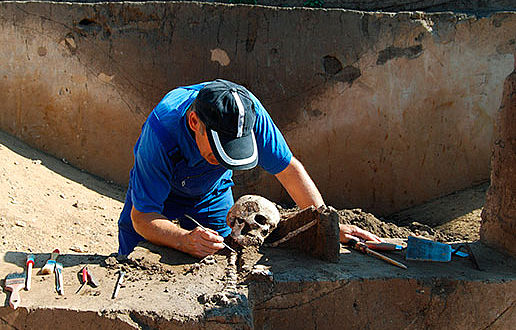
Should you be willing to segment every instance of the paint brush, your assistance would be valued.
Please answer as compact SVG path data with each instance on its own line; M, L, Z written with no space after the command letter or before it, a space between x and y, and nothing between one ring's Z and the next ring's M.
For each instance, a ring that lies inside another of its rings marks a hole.
M51 253L51 256L44 266L40 271L41 276L42 275L46 275L51 274L54 270L56 264L56 260L59 255L59 251L60 250L56 249Z
M192 217L186 214L185 213L185 217L192 221L193 222L199 227L204 230L208 231L208 230ZM224 242L222 242L223 245L231 251L235 253L238 253L235 250L230 247Z
M29 254L27 255L26 264L26 279L25 288L28 292L31 288L31 281L32 271L34 264L34 256L33 254Z
M19 292L24 286L25 282L25 273L12 273L8 274L5 280L5 289L12 292L9 299L9 304L14 310L18 307L21 300Z
M64 293L63 282L63 275L62 273L63 267L61 263L55 263L55 269L54 267L55 272L56 282L56 291L61 295L65 294Z

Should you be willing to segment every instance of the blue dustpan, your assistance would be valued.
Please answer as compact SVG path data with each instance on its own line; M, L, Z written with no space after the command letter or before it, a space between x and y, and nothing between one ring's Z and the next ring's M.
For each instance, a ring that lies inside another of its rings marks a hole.
M451 261L452 249L450 245L425 239L409 236L408 238L406 254L406 260L432 261L437 262L447 262Z

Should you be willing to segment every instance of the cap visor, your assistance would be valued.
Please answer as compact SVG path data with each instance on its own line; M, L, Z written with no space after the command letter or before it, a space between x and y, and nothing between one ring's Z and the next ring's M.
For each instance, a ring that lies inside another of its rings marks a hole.
M212 130L208 130L208 139L214 155L221 165L232 170L245 170L253 168L258 164L258 152L255 137L253 131L248 135L237 138L229 138L219 134Z

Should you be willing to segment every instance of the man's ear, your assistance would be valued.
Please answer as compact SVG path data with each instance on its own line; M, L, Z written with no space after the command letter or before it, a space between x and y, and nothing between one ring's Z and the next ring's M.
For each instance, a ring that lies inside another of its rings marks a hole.
M191 129L195 132L199 132L201 128L201 123L200 119L198 115L195 111L190 111L188 114L188 122Z

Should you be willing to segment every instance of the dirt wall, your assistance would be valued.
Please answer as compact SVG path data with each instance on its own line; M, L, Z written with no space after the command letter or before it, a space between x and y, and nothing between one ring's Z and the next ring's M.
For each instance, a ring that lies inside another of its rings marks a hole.
M504 97L497 118L498 128L492 156L492 161L491 184L486 197L486 203L482 212L481 240L485 243L499 248L516 257L516 248L513 243L516 242L516 71L514 71L506 79L504 87Z
M337 207L359 207L379 214L392 212L488 179L490 150L493 139L494 117L501 101L503 80L514 68L516 17L514 13L499 13L480 18L460 14L370 13L341 10L282 9L236 5L190 3L107 3L90 4L1 2L0 7L0 57L4 64L0 69L0 129L96 175L125 184L132 164L132 147L147 115L166 92L178 86L219 78L234 80L248 87L260 99L284 134L292 149L316 182L327 202ZM276 200L288 200L287 195L272 177L260 170L235 173L236 195L255 192Z

